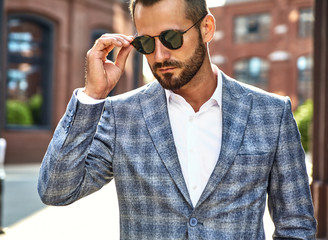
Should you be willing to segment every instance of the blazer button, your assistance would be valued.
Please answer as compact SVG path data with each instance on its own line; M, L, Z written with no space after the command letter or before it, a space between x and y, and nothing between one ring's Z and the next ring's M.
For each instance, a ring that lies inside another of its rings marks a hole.
M194 227L198 224L198 220L197 219L193 217L194 218L190 218L189 222L190 226Z

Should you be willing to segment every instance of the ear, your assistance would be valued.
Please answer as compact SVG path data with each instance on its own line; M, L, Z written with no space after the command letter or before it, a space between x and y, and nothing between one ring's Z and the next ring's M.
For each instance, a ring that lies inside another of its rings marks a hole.
M211 41L213 37L215 32L216 24L215 19L213 15L209 13L203 20L201 25L201 29L203 40L206 44L207 43Z

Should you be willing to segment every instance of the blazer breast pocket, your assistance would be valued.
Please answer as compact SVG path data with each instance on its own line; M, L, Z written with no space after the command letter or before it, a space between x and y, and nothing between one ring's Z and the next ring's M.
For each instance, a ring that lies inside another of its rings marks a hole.
M220 194L226 197L224 198L232 201L236 201L236 205L242 203L248 204L251 202L261 202L267 191L269 180L270 173L272 166L273 158L274 154L270 152L246 152L240 152L236 155L234 160L225 176L222 181L222 189L220 189Z
M244 187L248 186L253 187L256 185L261 184L261 185L267 182L272 166L273 157L272 153L268 152L258 152L256 153L238 153L236 156L227 176L227 181L238 181L240 185L244 185Z
M253 152L255 153L247 152L239 152L236 156L234 163L238 165L242 165L259 166L266 166L270 165L271 166L272 155L270 152L266 152L262 151L264 152Z

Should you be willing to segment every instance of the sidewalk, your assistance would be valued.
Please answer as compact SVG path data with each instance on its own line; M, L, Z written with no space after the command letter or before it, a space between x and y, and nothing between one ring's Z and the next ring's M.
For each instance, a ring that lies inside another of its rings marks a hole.
M114 182L112 182L99 191L71 205L63 207L47 207L39 211L17 223L5 229L5 235L0 236L0 240L19 240L23 239L32 240L76 240L74 239L85 240L95 239L97 240L108 239L119 240L119 223L117 199L116 196Z
M3 200L2 207L2 227L7 227L12 225L22 219L27 217L41 209L45 207L45 206L41 201L38 195L37 190L37 183L39 168L40 164L23 164L21 165L6 165L5 168L6 177L5 177L3 185L2 200Z

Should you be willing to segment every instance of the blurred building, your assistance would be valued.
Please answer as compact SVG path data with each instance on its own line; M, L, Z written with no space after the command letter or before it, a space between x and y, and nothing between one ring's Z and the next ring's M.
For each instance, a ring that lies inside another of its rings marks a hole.
M217 27L214 39L210 45L212 61L216 64L226 73L241 81L252 84L268 91L291 97L294 109L309 98L312 98L312 84L311 80L312 60L313 4L313 0L226 0L224 6L210 9L215 18Z
M117 32L133 35L135 31L128 10L126 0L5 0L4 6L6 31L1 37L7 47L2 57L5 63L5 83L0 84L0 122L1 136L7 140L6 163L17 163L40 162L51 138L55 127L63 113L74 89L84 85L84 64L86 52L100 35L107 32ZM224 6L210 9L217 21L216 35L210 45L210 49L213 63L217 64L223 71L241 81L253 84L267 90L291 97L294 108L311 96L312 42L312 26L313 22L312 11L313 0L226 0ZM134 51L128 59L124 76L111 94L118 94L142 85L142 57ZM111 59L117 51L107 57Z
M68 102L74 89L84 86L84 72L85 56L87 51L98 37L104 33L117 32L134 36L134 27L131 21L126 1L121 0L6 0L4 5L6 33L0 35L7 47L3 59L5 63L5 83L1 84L0 95L1 136L7 140L7 146L6 163L18 163L41 162L55 127L65 110ZM128 59L124 76L111 94L116 94L130 90L140 85L139 81L141 75L142 61L141 56L133 51ZM113 53L107 57L113 59Z

